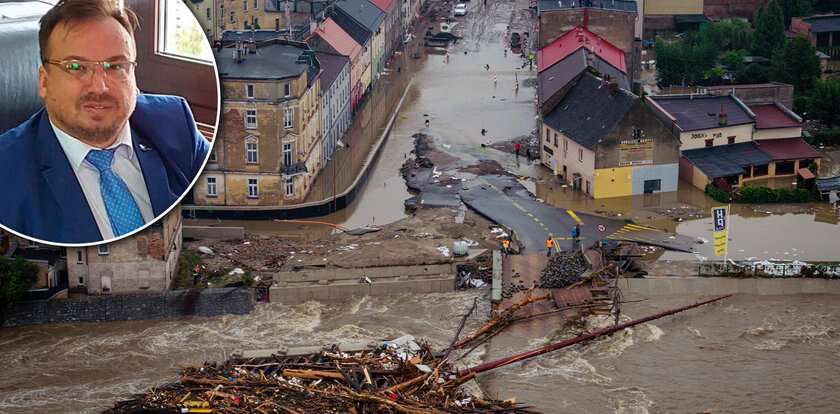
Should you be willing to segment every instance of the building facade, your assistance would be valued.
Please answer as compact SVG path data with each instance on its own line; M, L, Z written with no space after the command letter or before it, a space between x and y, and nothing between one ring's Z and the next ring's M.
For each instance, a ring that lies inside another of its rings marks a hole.
M277 39L259 44L238 43L214 51L222 85L223 111L214 149L204 172L193 190L194 203L199 206L280 206L301 203L306 196L315 177L323 166L320 103L320 67L314 52L304 43Z
M180 207L176 207L159 221L134 236L123 239L116 242L89 247L68 247L66 256L70 291L91 294L113 294L143 292L163 292L169 289L175 274L182 245L182 219Z
M322 156L324 166L332 156L338 142L349 128L352 122L352 113L350 101L351 93L351 78L350 61L348 57L342 55L319 52L317 56L322 69L320 78L321 96L321 121L324 134Z
M386 38L385 27L386 14L369 0L338 0L334 3L337 14L343 15L344 19L336 19L337 23L361 44L364 42L353 34L359 29L348 28L348 24L352 22L352 26L357 26L365 31L370 44L371 60L371 85L378 79L384 67L386 58L385 51Z
M370 51L364 51L362 46L358 43L330 17L320 22L313 33L305 40L314 50L327 53L343 55L349 59L350 65L351 113L354 111L362 96L365 86L365 77L367 73L367 82L369 86L370 62Z

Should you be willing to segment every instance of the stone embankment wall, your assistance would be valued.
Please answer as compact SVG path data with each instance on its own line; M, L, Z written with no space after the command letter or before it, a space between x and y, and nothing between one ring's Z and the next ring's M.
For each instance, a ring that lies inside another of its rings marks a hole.
M76 322L93 322L160 319L187 316L215 316L227 314L249 314L255 307L253 290L245 288L222 288L196 291L172 291L161 294L132 294L96 296L39 302L18 303L13 309L4 315L3 326L14 326Z

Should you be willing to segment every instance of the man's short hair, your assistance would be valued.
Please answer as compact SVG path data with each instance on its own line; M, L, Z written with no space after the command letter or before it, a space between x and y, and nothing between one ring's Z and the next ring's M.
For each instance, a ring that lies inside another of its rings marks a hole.
M40 18L39 41L41 62L46 62L47 46L48 40L55 27L62 22L75 22L103 18L114 18L124 27L133 39L135 30L139 27L138 19L135 13L126 6L120 7L117 0L62 0Z

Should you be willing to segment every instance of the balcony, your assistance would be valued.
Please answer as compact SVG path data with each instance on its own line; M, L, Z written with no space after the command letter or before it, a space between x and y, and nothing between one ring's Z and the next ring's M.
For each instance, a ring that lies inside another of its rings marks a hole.
M304 162L298 162L293 164L288 165L284 165L281 167L281 171L284 176L294 176L304 174L308 172L308 170Z

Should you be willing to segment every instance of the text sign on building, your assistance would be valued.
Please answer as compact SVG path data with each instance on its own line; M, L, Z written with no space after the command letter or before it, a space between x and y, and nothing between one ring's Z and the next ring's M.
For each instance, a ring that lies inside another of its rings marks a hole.
M712 214L714 229L713 237L714 241L714 254L717 256L725 256L727 250L728 228L728 207L718 207L712 208Z
M649 138L644 138L640 139L621 140L619 146L619 166L631 166L653 164L653 151L654 147L653 140Z

